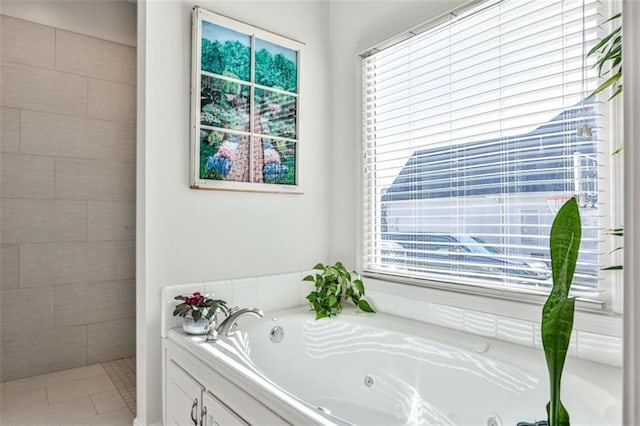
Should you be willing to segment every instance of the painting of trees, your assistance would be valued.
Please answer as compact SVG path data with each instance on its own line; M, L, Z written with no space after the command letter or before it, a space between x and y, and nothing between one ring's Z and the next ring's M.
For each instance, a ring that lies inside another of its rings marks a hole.
M227 27L229 20L224 20L224 25L202 19L197 39L200 44L199 68L195 77L199 83L194 92L194 105L199 108L196 126L197 160L194 164L194 171L198 175L196 185L213 181L221 181L298 186L298 71L299 51L272 42L269 34L258 35L243 25ZM286 40L285 46L293 45Z
M297 52L256 38L256 46L255 79L256 83L266 86L272 87L291 92L297 92Z

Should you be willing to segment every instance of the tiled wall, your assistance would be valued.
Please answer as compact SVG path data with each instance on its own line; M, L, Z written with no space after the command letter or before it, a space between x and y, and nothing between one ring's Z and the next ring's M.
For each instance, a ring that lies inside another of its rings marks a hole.
M203 282L165 286L162 291L162 297L163 305L161 314L162 318L162 336L166 337L167 331L181 325L181 318L171 316L174 308L178 302L173 298L178 295L188 295L197 292L226 301L229 307L238 306L243 308L248 307L256 307L268 312L281 309L285 309L303 305L307 303L305 297L314 287L313 283L303 282L301 278L312 272L306 271L267 276L207 282Z
M478 335L497 339L542 350L542 343L540 331L540 323L521 319L482 312L436 303L374 291L370 291L366 294L375 307L380 311L403 317L459 330ZM584 331L574 327L568 352L569 356L602 363L618 367L622 367L622 338L620 337Z
M377 311L432 324L539 349L543 360L539 323L462 308L378 291L367 291L367 297ZM257 307L265 311L289 308L307 304L305 297L314 287L313 283L303 282L302 278L313 271L306 271L279 275L168 286L163 289L162 330L163 338L169 329L180 326L182 320L172 317L173 309L177 303L173 298L177 295L184 295L199 291L228 301L230 306ZM619 367L622 365L622 337L585 331L574 327L568 354L569 356Z
M1 327L0 368L2 381L103 361L134 354L135 348L135 104L136 54L134 48L1 15L1 189Z

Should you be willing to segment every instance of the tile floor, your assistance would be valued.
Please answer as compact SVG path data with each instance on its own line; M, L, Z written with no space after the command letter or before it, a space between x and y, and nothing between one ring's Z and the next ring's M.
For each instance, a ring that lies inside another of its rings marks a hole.
M0 424L4 426L15 425L31 426L68 425L88 426L93 425L118 426L132 426L135 410L135 358L126 358L119 360L61 371L8 382L0 384Z

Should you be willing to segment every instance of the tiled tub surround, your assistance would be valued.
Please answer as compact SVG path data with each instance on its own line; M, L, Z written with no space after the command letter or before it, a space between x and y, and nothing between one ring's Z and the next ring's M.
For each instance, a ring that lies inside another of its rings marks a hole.
M368 290L366 294L375 309L379 311L414 320L438 325L530 347L540 348L540 356L543 357L539 322L523 319L517 315L510 316L494 314L462 308L443 303L435 303L425 300L423 296L418 296L425 289L392 284L365 278L364 282ZM313 284L301 281L304 276L313 272L305 271L279 275L167 286L163 288L162 336L167 338L167 331L181 325L181 319L172 317L172 311L177 302L174 297L181 294L190 294L197 291L226 300L230 306L257 307L266 312L298 306L305 304L305 297L313 288ZM569 349L569 356L602 363L618 367L622 366L622 344L621 331L614 327L608 327L600 333L590 327L580 328L580 313L578 313ZM533 312L536 318L542 307L527 305L527 310ZM513 309L514 313L524 309L515 303ZM412 294L398 295L393 292L406 292ZM395 286L395 291L387 291L389 286Z
M1 149L1 310L2 336L0 350L2 381L129 356L135 352L135 97L136 61L135 48L1 15L0 105ZM25 304L38 307L24 314Z

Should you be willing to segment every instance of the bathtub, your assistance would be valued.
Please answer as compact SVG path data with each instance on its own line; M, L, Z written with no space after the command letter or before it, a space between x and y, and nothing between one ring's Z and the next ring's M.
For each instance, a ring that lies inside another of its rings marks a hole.
M328 423L372 425L516 425L519 421L546 420L545 405L548 400L547 372L543 351L379 313L367 314L348 309L336 318L315 320L312 312L300 308L268 313L261 319L243 319L238 332L215 343L197 343L209 346L211 355L234 360L236 370L246 369L244 376L263 383L253 392L280 392L305 407L321 412ZM621 384L621 369L568 357L563 378L562 395L573 425L618 425L622 423Z

